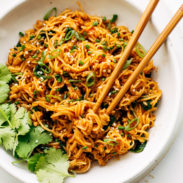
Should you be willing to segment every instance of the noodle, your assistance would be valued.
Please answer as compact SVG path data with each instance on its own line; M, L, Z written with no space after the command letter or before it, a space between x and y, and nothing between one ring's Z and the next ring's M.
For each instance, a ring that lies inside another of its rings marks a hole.
M148 140L149 136L148 130L153 127L155 119L154 113L157 109L157 104L161 97L161 91L156 82L152 79L151 74L155 68L152 60L140 75L110 116L106 114L106 108L111 102L115 96L141 61L142 57L134 47L126 66L121 72L97 114L92 109L113 70L121 56L132 35L126 26L117 26L114 22L95 16L91 16L82 11L73 11L67 9L56 17L51 17L46 21L42 21L38 20L32 29L26 31L25 35L21 37L18 44L10 50L7 66L15 77L14 81L10 87L10 100L13 102L19 102L19 106L25 107L31 111L31 116L34 126L39 125L47 131L53 134L55 140L48 145L56 148L60 148L60 141L63 145L62 148L66 151L70 161L70 169L78 173L83 173L89 170L92 161L97 160L100 165L104 165L113 157L127 153L131 149L135 148L137 142L144 143Z

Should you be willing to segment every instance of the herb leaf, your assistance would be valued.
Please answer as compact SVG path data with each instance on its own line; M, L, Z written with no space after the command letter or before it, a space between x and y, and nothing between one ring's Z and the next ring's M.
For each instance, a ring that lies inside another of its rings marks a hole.
M8 66L6 66L2 64L0 64L0 81L5 81L3 82L8 83L11 79L11 74L7 67Z
M135 141L135 144L133 148L129 150L132 152L138 153L143 151L147 143L147 141L143 142L145 143L140 143L137 139L137 141Z
M47 144L52 141L52 137L39 126L37 127L31 127L30 132L24 136L19 136L18 142L19 141L16 151L17 155L21 158L26 159L30 156L34 149L39 145L43 144Z

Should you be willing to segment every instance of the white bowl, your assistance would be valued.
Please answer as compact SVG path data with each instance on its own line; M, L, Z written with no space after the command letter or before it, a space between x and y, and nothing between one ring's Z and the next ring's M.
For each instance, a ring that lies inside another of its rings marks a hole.
M180 126L182 113L182 109L180 105L182 100L182 94L183 88L181 80L183 74L181 71L183 68L183 64L180 64L181 59L181 48L183 46L179 28L176 28L166 43L163 45L154 58L154 64L159 67L158 72L154 73L154 78L158 83L163 92L163 97L158 108L155 126L150 131L149 141L144 151L138 154L129 153L121 157L120 160L114 160L109 162L106 166L102 167L95 164L88 173L76 176L75 178L70 178L65 181L68 183L79 183L83 182L90 183L104 183L134 182L138 180L154 167L161 159L165 155L173 141ZM53 7L57 7L59 11L66 9L64 8L78 9L75 0L27 0L14 8L3 17L0 21L0 60L3 64L7 61L8 51L11 48L18 42L18 32L31 28L37 19L41 19L48 10ZM87 13L102 16L106 16L109 18L116 12L119 16L118 25L126 25L131 30L135 28L136 24L140 17L142 11L147 3L145 0L141 0L141 2L134 0L91 0L79 0ZM160 2L153 15L152 19L146 28L140 40L143 45L148 49L164 26L168 22L170 15L162 2ZM18 167L12 165L13 157L1 148L0 151L0 165L11 174L23 182L32 183L37 182L36 176L29 172L26 167L21 165Z

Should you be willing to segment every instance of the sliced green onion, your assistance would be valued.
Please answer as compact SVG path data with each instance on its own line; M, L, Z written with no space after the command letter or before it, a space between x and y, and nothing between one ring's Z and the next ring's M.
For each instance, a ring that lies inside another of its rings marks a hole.
M99 24L96 20L96 22L93 22L93 26L97 26Z
M132 30L131 32L133 35L134 31L134 30Z
M124 39L123 38L119 38L119 41L124 41Z
M123 70L127 69L131 63L133 59L132 58L128 60L127 60L123 67Z
M61 52L61 50L60 49L56 49L52 51L50 56L48 57L51 59L53 59L59 56Z
M114 59L114 63L117 63L117 61L118 60Z
M89 45L85 45L85 47L88 51L90 47Z
M111 20L109 21L112 23L113 23L117 20L118 16L117 14L114 14Z
M60 101L61 101L63 100L59 97L55 95L46 95L47 98L54 98Z
M106 79L107 78L102 78L102 81L105 81Z
M57 8L55 7L53 8L47 12L43 18L44 20L48 20L53 12L54 12L54 16L58 15L57 14Z
M92 54L92 51L88 51L88 54Z
M22 32L19 32L19 34L22 38L23 37L26 35Z
M96 39L96 42L99 43L101 41L98 39Z
M59 74L55 74L55 77L56 79L59 83L62 82L62 78Z
M84 31L83 34L85 36L87 36L87 32Z
M79 62L80 65L84 65L84 63L81 59Z
M130 121L129 119L128 124L128 125L124 127L123 126L119 126L118 129L121 130L130 131L137 127L137 126L139 123L139 118L135 118ZM133 122L135 122L136 120L136 124L132 127L130 127Z
M107 56L104 54L100 55L104 58Z
M59 44L60 47L65 41L65 40L66 39L62 38Z
M30 35L29 40L35 39L34 38L35 36L34 35Z
M84 149L84 150L88 148L88 146L85 146L81 148Z
M125 49L128 43L126 42L124 42L122 46L123 46Z
M146 53L146 51L144 47L139 43L136 45L136 51L139 57L144 58L144 57Z
M86 81L86 85L89 87L93 86L95 84L96 78L95 74L96 73L92 72L87 76Z
M70 30L65 36L65 41L67 41L71 39L72 39L72 38L75 33L75 31L74 30Z
M63 76L65 77L69 77L69 73L65 71L63 71Z
M102 19L104 23L107 19L105 16L104 16Z
M45 73L49 74L51 71L51 70L47 65L40 61L38 61L38 65L42 68L39 68ZM45 68L46 69L43 68L44 66Z
M113 90L109 92L109 96L110 95L118 93L118 90Z
M54 44L55 49L58 45L58 40L55 40L54 43Z
M15 52L14 54L12 54L13 57L17 57L16 56Z
M68 81L71 83L77 83L82 81L80 80L79 80L69 79Z

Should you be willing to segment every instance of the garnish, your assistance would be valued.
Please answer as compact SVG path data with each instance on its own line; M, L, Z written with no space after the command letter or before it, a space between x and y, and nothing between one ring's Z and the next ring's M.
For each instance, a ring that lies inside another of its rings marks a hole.
M144 58L144 57L146 53L146 51L144 47L139 43L136 45L136 51L139 57Z
M55 7L53 8L47 12L43 18L44 20L48 20L53 12L54 12L54 16L58 15L57 14L57 8Z
M93 86L95 84L96 78L95 74L96 73L92 72L87 76L86 81L86 85L89 87Z
M139 118L133 118L135 119L130 120L132 121L128 120L128 125L126 126L118 126L118 129L121 130L130 131L137 127L137 126L139 123ZM133 123L136 122L135 125L131 127L132 122Z

